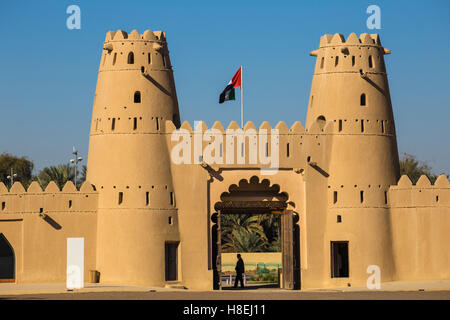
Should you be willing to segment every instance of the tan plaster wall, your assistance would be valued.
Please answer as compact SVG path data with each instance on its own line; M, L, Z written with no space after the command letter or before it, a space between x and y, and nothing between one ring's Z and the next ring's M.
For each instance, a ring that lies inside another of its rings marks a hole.
M96 257L97 194L88 182L83 185L80 191L76 190L72 182L68 182L61 192L52 181L47 187L45 191L41 190L37 182L33 182L26 192L20 183L15 183L9 192L4 186L0 185L0 203L5 201L5 210L0 212L0 233L3 233L12 246L15 254L16 283L26 283L65 282L66 278L67 244L67 237L85 237L85 281L89 280L89 270L95 270ZM45 217L40 216L41 208ZM69 200L73 202L69 208Z
M410 180L404 175L396 185L390 187L389 194L389 201L392 207L391 211L393 242L393 248L396 267L396 277L400 280L411 280L450 279L450 254L448 248L450 241L449 227L450 223L450 184L445 176L441 175L433 186L426 177L422 176L416 184L412 185Z

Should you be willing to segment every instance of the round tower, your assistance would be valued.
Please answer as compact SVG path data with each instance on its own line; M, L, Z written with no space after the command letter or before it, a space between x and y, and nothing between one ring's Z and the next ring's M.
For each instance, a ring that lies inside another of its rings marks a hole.
M167 149L165 137L165 120L172 120L178 127L180 120L175 85L165 35L162 31L154 32L148 30L141 34L134 30L129 34L121 30L107 32L100 64L92 116L87 171L87 179L94 184L99 194L97 242L97 268L100 273L100 281L106 283L119 283L157 285L163 285L166 280L175 280L177 276L176 271L167 278L165 256L167 244L176 245L179 240L175 203L170 166L170 156Z
M353 32L346 41L341 34L321 36L319 48L309 54L317 57L313 79L306 123L308 128L316 121L320 126L333 121L333 135L330 158L327 196L328 202L326 233L326 246L330 251L331 259L330 264L331 272L330 282L339 283L333 269L333 242L348 242L349 275L341 280L346 282L364 284L368 276L367 267L371 265L380 266L382 281L391 279L394 272L391 243L390 222L387 194L390 185L395 184L399 177L399 163L394 120L384 60L384 56L391 52L383 47L377 34L363 34L358 38ZM326 273L330 273L327 267Z

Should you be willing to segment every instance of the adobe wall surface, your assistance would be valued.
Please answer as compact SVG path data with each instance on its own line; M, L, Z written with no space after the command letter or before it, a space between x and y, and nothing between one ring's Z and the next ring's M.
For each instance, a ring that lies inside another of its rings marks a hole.
M440 175L433 185L432 185L426 176L421 176L414 186L407 176L402 176L398 183L390 188L388 197L391 208L392 232L392 243L395 261L396 275L397 280L417 280L450 279L450 234L449 230L450 222L450 183L445 175Z
M16 182L9 191L0 183L0 203L3 208L0 212L0 231L6 238L14 250L15 258L15 274L17 283L25 283L66 282L67 237L83 237L85 242L85 282L89 279L89 270L95 270L96 264L96 249L97 207L98 195L89 182L84 183L78 192L72 182L68 182L61 192L54 182L50 183L43 192L37 182L33 182L26 192L21 184Z

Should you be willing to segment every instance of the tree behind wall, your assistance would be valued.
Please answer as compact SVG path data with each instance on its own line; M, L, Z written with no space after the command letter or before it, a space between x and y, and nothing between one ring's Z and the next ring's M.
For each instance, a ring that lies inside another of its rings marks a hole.
M19 157L6 153L2 153L0 156L0 181L4 183L9 189L11 185L11 181L7 178L11 173L11 167L13 171L17 176L13 181L20 181L26 189L30 183L32 179L32 171L34 166L33 162L25 157Z
M438 176L431 172L432 168L425 162L420 161L414 156L406 153L405 152L400 160L400 175L407 175L410 179L413 184L416 184L421 175L426 175L429 179L432 184L434 183Z
M47 167L41 170L39 174L37 175L36 179L44 190L50 182L50 181L54 181L61 190L68 181L74 181L75 172L74 167L68 164L62 164L60 165Z

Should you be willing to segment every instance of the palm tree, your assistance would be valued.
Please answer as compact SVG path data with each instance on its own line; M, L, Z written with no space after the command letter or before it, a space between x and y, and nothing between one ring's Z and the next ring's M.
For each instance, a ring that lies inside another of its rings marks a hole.
M79 183L81 186L86 180L87 173L87 169L86 165L83 165L82 167L81 174L80 178L76 180L80 182Z
M237 228L232 231L231 236L228 242L223 245L224 252L260 252L265 251L267 240L264 236L259 233L249 232L243 228Z
M225 214L221 216L222 242L223 248L228 251L235 252L250 252L252 247L258 247L260 252L267 244L267 238L261 223L262 215L240 214ZM249 246L251 247L245 247L245 245Z
M50 181L54 181L61 190L68 180L74 180L75 173L74 168L68 164L62 164L60 165L47 167L41 170L39 174L37 175L36 179L44 190L50 182Z

